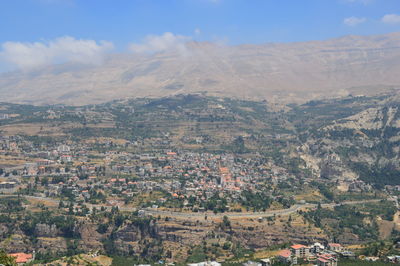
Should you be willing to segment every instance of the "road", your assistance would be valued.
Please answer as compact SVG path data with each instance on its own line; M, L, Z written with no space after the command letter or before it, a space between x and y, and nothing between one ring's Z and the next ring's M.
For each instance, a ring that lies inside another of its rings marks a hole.
M281 215L282 216L289 215L295 213L301 209L305 209L316 208L317 204L305 203L307 204L296 204L287 209L270 210L263 212L231 212L219 213L215 214L212 212L188 212L168 211L156 209L148 208L142 210L148 215L159 216L157 215L177 218L194 219L202 219L206 216L210 218L221 218L226 215L229 218L252 218L269 217ZM341 205L349 205L369 203L373 202L377 202L382 199L374 199L372 200L348 201L338 203L331 203L321 204L321 208L330 208ZM59 203L59 200L51 198L34 196L22 196L28 199L34 199L57 204ZM86 204L86 205L90 210L94 207L99 208L104 207L110 210L111 206L102 205ZM137 208L131 207L118 207L122 211L132 212L137 210ZM0 195L0 197L11 196L13 195Z
M206 215L211 218L221 218L226 215L229 218L252 218L271 217L280 215L282 216L289 215L296 212L301 209L305 209L316 208L317 204L309 204L296 204L287 209L271 210L263 212L231 212L219 213L215 214L211 212L190 212L192 213L185 212L167 211L155 209L149 209L151 208L144 209L145 213L155 216L161 215L162 216L167 216L179 218L186 218L190 219L195 218L204 218ZM382 199L376 199L372 200L350 201L343 202L338 204L335 203L321 204L321 208L329 208L341 205L361 204L380 201Z

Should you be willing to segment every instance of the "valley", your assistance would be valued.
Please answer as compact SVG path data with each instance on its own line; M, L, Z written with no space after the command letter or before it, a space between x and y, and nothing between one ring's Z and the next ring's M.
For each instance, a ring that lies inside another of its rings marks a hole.
M199 94L183 94L161 98L135 98L79 107L60 105L38 106L2 103L0 113L0 170L1 232L0 247L9 252L35 252L35 261L44 262L85 253L100 253L118 260L119 256L127 256L139 263L152 263L159 260L182 263L206 259L231 262L240 261L271 248L295 243L308 244L316 241L324 243L338 242L345 246L363 246L360 252L376 241L395 241L398 237L398 179L400 147L399 97L396 91L370 96L351 96L286 105L279 109L266 101L252 101L206 96Z

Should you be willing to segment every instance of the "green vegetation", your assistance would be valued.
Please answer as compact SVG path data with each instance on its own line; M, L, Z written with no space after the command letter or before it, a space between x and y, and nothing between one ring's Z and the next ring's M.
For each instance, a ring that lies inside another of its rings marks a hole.
M269 208L271 203L271 199L266 195L259 192L254 193L250 191L243 191L241 196L241 204L248 209L250 209L254 211L264 211Z
M352 166L355 171L359 174L361 179L368 183L374 184L378 188L382 188L386 185L396 185L400 184L400 170L395 167L395 166L391 164L385 165L387 166L380 167L376 165L374 166L370 166L364 163L354 163Z
M15 258L11 256L10 255L9 257L5 251L1 249L0 252L0 264L7 266L15 266L18 264L15 262Z
M378 240L378 229L374 219L378 215L387 220L392 220L396 209L392 203L382 200L381 202L375 203L371 203L360 205L341 205L336 207L332 210L319 208L313 211L306 212L303 214L305 218L312 222L318 227L323 229L335 237L345 236L346 232L350 232L358 236L362 240Z
M195 247L189 251L187 259L187 263L192 263L204 261L208 258L205 252L204 253L204 249L202 246L199 246Z
M338 261L338 266L380 266L393 265L393 264L380 261L375 262L371 262L362 260L348 260L342 259Z

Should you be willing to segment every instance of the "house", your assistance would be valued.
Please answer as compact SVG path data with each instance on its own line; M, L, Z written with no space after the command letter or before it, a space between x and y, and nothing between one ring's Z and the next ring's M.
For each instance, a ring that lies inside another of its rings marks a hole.
M262 264L258 262L252 261L248 261L244 263L243 262L243 266L262 266Z
M271 266L272 264L272 262L270 258L264 258L266 259L261 259L260 261L262 266Z
M355 253L351 251L347 251L345 250L341 252L337 252L339 253L341 257L349 259L355 259L357 257Z
M0 120L10 119L9 118L9 114L0 114Z
M32 254L20 253L11 253L13 254L9 254L9 256L15 257L15 260L18 265L22 265L28 263L33 260L33 256Z
M400 256L387 256L386 261L390 263L400 263Z
M277 254L277 259L281 262L287 264L297 264L297 257L292 257L292 254L290 250L288 249L283 250L279 251L278 256Z
M191 263L187 265L189 266L221 266L221 264L215 261L205 261L207 262Z
M323 251L324 251L325 247L320 243L317 242L313 244L310 248L310 252L315 253L313 254L318 254Z
M70 155L62 155L60 158L61 162L67 163L72 161L72 156Z
M61 153L65 153L70 152L70 147L67 145L61 145L57 147L57 151Z
M371 256L369 257L365 257L365 259L363 260L368 261L375 262L379 260L380 258L379 257Z
M317 259L317 265L320 266L337 266L337 261L338 261L336 257L335 257L330 254L321 254L323 255L319 255Z
M341 244L337 243L329 243L328 245L328 249L335 252L339 252L343 251L343 246Z
M15 188L16 184L16 182L0 182L0 189L11 189Z
M310 254L310 248L306 246L299 244L295 245L292 245L290 248L290 250L293 256L295 256L297 258L304 258L309 256Z
M318 258L317 261L317 265L320 266L332 266L334 265L330 263L333 263L329 260L327 260L323 258ZM335 265L337 265L336 263Z

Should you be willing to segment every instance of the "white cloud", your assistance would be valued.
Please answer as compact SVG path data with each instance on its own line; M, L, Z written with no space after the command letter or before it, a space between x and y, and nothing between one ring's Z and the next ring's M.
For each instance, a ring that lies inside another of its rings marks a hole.
M350 26L356 26L365 22L366 22L366 18L362 18L356 17L352 16L354 17L349 17L344 19L343 22L345 25Z
M386 23L387 24L400 24L400 15L394 14L387 14L382 17L382 22Z
M43 42L24 43L22 42L6 42L2 44L2 50L0 53L0 60L17 67L21 69L29 69L50 64L68 62L76 62L86 64L100 64L103 60L107 52L113 48L113 43L104 41L98 42L91 40L80 40L69 36L64 36L51 41Z
M191 40L191 37L179 35L176 35L170 32L167 32L161 35L149 35L140 43L134 43L129 46L130 50L135 53L152 53L161 52L169 50L176 50L181 53L186 54L187 50L186 47L186 43Z

